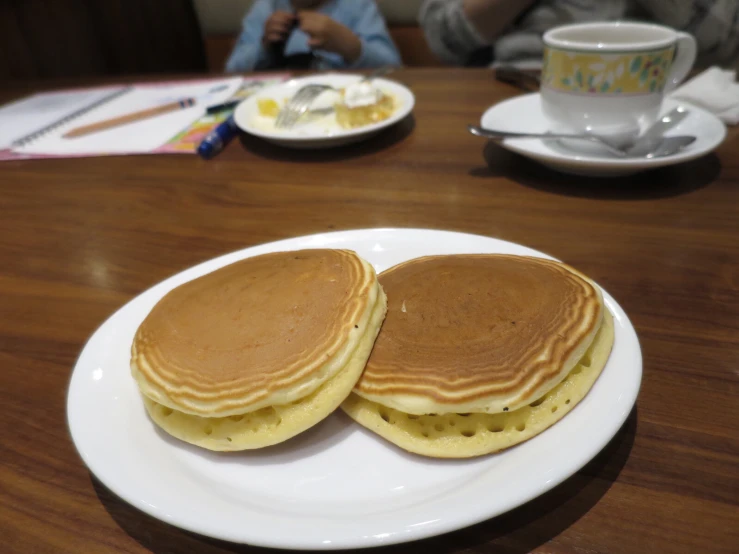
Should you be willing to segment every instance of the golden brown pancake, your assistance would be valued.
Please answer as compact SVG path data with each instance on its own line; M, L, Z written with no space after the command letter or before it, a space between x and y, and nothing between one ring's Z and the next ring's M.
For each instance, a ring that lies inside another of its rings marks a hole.
M324 383L310 394L292 403L268 406L255 411L224 417L201 417L168 408L144 396L145 406L152 420L170 434L189 443L213 450L244 450L264 447L284 441L309 428L335 411L351 392L364 367L385 314L385 294L380 290L380 297L376 303L368 329L344 367L335 376Z
M503 255L457 255L419 258L394 267L379 276L389 299L387 316L365 370L354 391L341 407L356 422L409 452L433 457L460 458L493 453L531 438L561 419L587 394L607 362L614 340L613 318L604 306L599 288L569 266L540 258Z
M591 344L602 322L604 309L600 290L586 278L564 264L546 259L518 256L481 254L424 257L412 260L389 269L380 276L380 281L389 298L387 318L362 376L354 391L363 398L408 414L495 413L515 410L539 398L565 378Z
M323 408L344 399L361 372L385 313L385 298L372 267L353 252L344 250L306 250L268 254L242 260L175 288L159 301L138 329L132 347L131 371L147 401L148 411L159 410L153 419L170 433L186 440L194 434L202 434L202 446L222 450L237 449L230 435L214 446L211 434L217 419L231 416L236 423L260 411L318 398L322 409L292 410L291 414L302 413L289 427L298 433L329 414ZM267 434L238 444L256 447L274 443L275 431L263 425L260 431ZM339 376L350 367L353 378ZM187 433L176 430L184 424L190 429ZM318 394L323 386L332 394Z
M564 417L585 397L606 365L614 340L614 326L612 317L606 308L603 323L586 353L562 381L541 397L530 404L516 410L494 414L482 413L413 415L396 410L365 399L356 394L350 395L342 405L342 409L355 421L394 444L412 453L439 458L464 458L489 454L518 444L539 434Z

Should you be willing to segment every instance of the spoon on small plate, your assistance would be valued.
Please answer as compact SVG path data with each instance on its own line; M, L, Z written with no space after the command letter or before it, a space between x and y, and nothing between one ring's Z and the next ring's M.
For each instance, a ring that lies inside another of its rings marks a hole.
M694 142L697 137L690 135L667 137L654 143L646 152L639 143L625 148L615 144L600 136L589 134L537 133L516 132L488 129L473 125L468 125L468 129L471 134L497 141L501 141L507 138L571 139L584 140L602 145L608 151L619 158L634 157L642 157L648 159L673 155Z
M688 116L689 112L684 106L678 106L660 118L631 144L626 144L622 141L617 142L604 137L590 134L574 137L566 136L556 137L549 133L544 138L576 138L586 140L600 144L613 154L619 157L642 157L648 159L669 156L681 150L696 140L695 136L664 137L664 133L676 126ZM495 74L496 79L518 87L531 92L538 92L541 84L540 80L536 74L524 71L514 66L504 66L496 67ZM509 137L482 135L471 129L472 134L498 140Z

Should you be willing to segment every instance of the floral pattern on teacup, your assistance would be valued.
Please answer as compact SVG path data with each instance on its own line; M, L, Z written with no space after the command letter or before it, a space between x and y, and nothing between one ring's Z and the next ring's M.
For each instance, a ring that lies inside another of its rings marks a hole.
M675 51L674 46L664 49L650 52L600 53L565 51L547 47L544 54L544 64L542 74L542 85L557 91L581 94L622 94L627 95L640 94L661 93L664 89Z

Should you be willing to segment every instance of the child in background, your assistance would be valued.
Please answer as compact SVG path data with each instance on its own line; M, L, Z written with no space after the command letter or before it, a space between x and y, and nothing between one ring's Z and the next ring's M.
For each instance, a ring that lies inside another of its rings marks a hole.
M397 66L401 64L400 56L388 32L386 25L373 0L256 0L244 19L242 32L226 64L226 71L231 72L298 67L303 66L323 69L338 68L371 68L388 65ZM315 49L316 56L311 55Z

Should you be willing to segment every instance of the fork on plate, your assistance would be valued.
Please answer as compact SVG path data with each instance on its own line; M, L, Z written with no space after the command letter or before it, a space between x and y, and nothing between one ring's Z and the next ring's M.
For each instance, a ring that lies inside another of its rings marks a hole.
M327 90L339 90L329 85L312 83L301 87L297 92L286 104L280 111L276 119L275 124L276 128L288 129L292 128L303 115L309 110L311 105L321 93ZM366 82L391 72L395 68L384 66L375 70L363 78L358 82Z
M308 84L299 89L298 91L287 103L280 111L276 119L275 124L276 128L289 129L295 125L302 115L306 113L315 99L326 90L334 89L330 86L321 84Z

